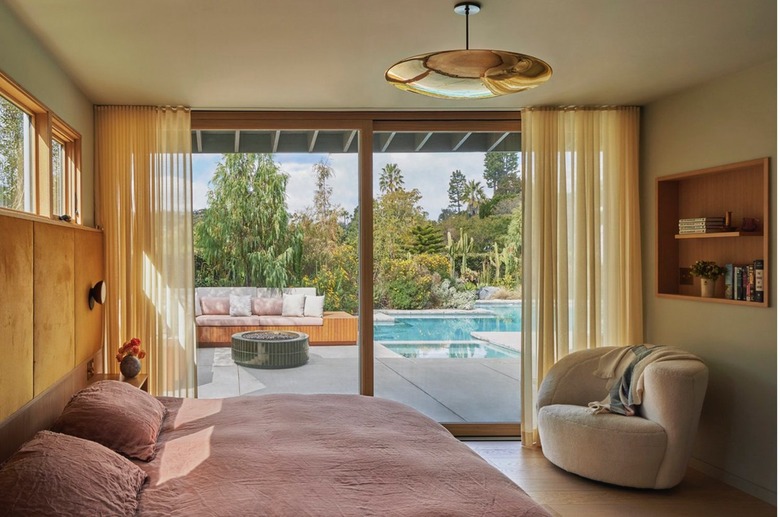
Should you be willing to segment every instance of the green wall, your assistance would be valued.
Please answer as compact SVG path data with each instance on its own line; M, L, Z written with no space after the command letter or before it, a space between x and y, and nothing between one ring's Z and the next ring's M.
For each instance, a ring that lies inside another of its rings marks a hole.
M776 61L774 60L652 102L643 108L640 162L643 248L645 337L647 342L679 346L700 356L710 368L710 380L693 454L693 466L776 505L777 373L777 222L776 176L777 142ZM757 158L770 156L770 206L769 309L655 298L655 228L655 179L660 176Z

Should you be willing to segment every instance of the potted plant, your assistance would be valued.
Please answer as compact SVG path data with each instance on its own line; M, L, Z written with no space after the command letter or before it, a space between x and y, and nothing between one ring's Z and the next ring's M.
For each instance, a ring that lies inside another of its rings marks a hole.
M695 262L691 267L691 274L701 278L701 297L714 297L714 291L715 283L719 277L725 274L725 268L718 266L715 262L709 261L700 261Z

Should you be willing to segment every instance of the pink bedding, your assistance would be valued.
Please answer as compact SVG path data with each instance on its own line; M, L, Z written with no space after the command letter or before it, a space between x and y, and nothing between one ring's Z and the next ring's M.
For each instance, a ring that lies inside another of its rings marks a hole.
M161 398L168 411L157 445L157 456L150 462L134 462L150 475L140 495L139 515L371 516L532 516L549 515L522 490L431 419L406 406L387 400L351 395L270 395L208 400Z

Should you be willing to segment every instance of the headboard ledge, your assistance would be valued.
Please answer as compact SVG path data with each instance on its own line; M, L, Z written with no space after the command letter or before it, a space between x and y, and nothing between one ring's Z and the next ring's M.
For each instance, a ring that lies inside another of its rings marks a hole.
M85 361L43 392L0 423L0 463L4 462L23 444L31 439L38 431L50 428L72 396L87 385L87 367L88 361Z

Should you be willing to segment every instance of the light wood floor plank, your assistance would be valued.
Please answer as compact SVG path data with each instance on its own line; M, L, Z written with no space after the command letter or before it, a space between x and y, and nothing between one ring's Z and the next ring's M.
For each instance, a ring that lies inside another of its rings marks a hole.
M725 517L740 516L761 517L778 515L775 507L694 469L689 469L681 484L670 490L643 490L619 487L589 480L562 470L549 462L543 455L540 449L525 449L517 441L465 441L469 446L482 457L510 478L553 515L563 517L659 517Z

